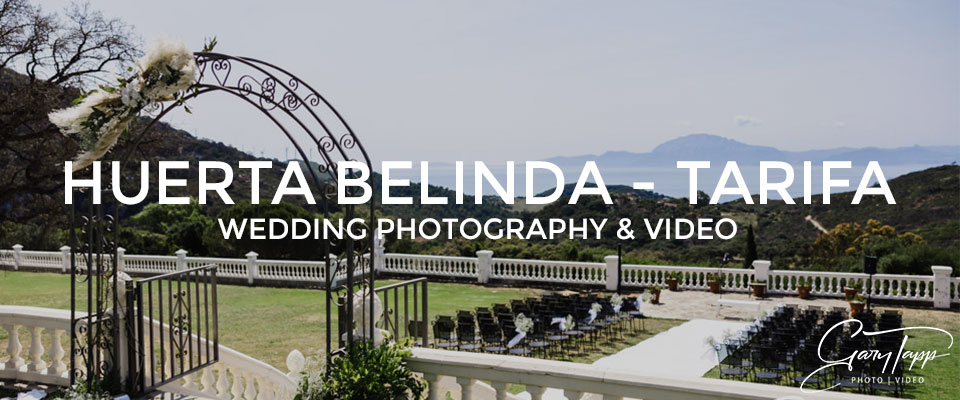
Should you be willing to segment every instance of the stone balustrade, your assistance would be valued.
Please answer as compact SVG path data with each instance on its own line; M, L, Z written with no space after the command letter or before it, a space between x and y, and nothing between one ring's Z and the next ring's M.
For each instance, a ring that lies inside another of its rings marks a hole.
M801 398L810 400L823 399L883 399L879 397L829 391L814 393L801 393L800 388L705 378L682 378L643 375L585 364L480 353L456 352L424 348L414 348L412 356L407 359L407 365L411 370L421 373L429 385L428 400L443 400L449 398L456 400L500 400L518 398L509 392L511 384L524 385L532 400L542 400L549 391L568 400L595 399L611 400L630 398L657 399L662 400L771 399ZM638 360L638 362L659 362L656 360Z
M63 386L69 385L69 349L70 311L35 307L0 305L0 327L6 334L6 345L0 349L0 379L42 383ZM220 345L218 362L199 371L185 376L162 387L163 391L201 398L234 399L238 398L257 399L290 399L296 394L297 384L294 378L265 363L238 352L226 346ZM170 329L153 321L152 329ZM195 341L206 340L192 335L191 340Z
M0 350L0 379L35 382L57 385L65 385L69 383L69 348L70 314L69 310L58 310L36 307L0 305L0 325L6 336L5 345Z
M619 286L631 288L665 285L668 274L680 277L678 287L687 290L708 290L708 275L720 276L722 290L736 292L749 292L751 281L766 281L769 294L794 295L800 282L812 283L811 295L823 297L843 297L843 287L860 284L863 297L897 303L928 304L938 308L947 308L960 303L960 278L951 277L952 267L932 266L932 275L904 275L876 274L871 277L861 273L822 272L771 269L770 261L757 260L752 269L622 264L619 283L617 256L607 256L604 262L578 262L497 258L488 250L479 250L476 257L462 257L385 253L379 244L374 251L374 266L378 272L401 276L430 276L473 281L482 284L498 282L545 284L550 283L613 290ZM248 253L245 258L191 257L182 249L173 256L139 255L127 254L121 247L117 255L121 270L134 275L147 276L181 270L196 266L214 264L218 266L218 276L254 284L322 284L326 282L326 261L261 260L255 252ZM10 250L0 250L0 266L15 269L25 268L69 273L70 249L65 246L59 251L26 251L19 245ZM354 270L355 276L368 271L370 254L365 254ZM341 269L334 281L345 279L345 270ZM345 262L331 255L333 265ZM77 259L78 266L83 269L83 259Z

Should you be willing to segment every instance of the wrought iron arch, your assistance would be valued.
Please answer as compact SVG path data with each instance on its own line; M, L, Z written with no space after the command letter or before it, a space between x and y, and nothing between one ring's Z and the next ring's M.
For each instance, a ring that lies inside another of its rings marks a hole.
M154 116L136 135L125 153L116 158L124 165L131 159L139 143L162 118L188 100L211 92L225 92L258 110L274 124L289 141L305 165L320 195L315 196L317 210L326 218L330 217L332 206L336 205L338 163L345 161L358 161L364 163L372 175L371 160L365 148L343 116L322 94L293 74L272 64L252 58L209 52L194 53L200 73L198 81L176 102L172 102L149 111ZM75 294L77 283L85 283L88 289L88 315L107 315L111 303L117 305L117 271L116 252L119 228L119 206L105 213L102 207L91 207L89 212L79 212L75 201L73 222L80 224L70 242L76 256L73 260L71 295ZM373 230L368 228L369 236L358 244L348 234L342 239L341 254L335 259L325 256L326 352L328 358L341 349L333 349L331 313L334 308L345 305L347 321L354 321L353 308L350 303L359 289L368 288L369 321L373 321L375 314L375 258ZM104 318L113 335L99 329L93 343L82 340L88 333L94 317L74 318L71 345L72 379L83 378L101 379L108 374L107 363L90 357L103 351L106 357L117 361L120 355L111 348L118 329L111 318ZM371 185L371 201L359 210L353 205L339 205L348 220L360 214L375 224L375 185ZM314 146L318 151L321 160L314 167L306 151ZM321 240L322 254L329 254L332 247L330 240ZM86 365L85 372L77 367L73 357L81 357ZM346 345L354 342L353 329L346 329ZM367 337L372 338L376 327L369 323ZM336 276L346 277L342 286L336 286ZM355 190L349 186L346 190L348 196L356 195ZM347 170L348 177L356 177L356 171ZM96 376L82 376L93 371ZM86 277L81 263L86 265Z

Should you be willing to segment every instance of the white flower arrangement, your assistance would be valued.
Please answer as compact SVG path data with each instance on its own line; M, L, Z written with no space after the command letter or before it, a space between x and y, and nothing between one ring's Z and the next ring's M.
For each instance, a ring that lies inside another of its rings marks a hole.
M142 110L154 109L161 101L182 101L181 93L191 87L198 79L199 71L193 54L181 40L159 39L151 43L145 56L137 62L139 72L127 79L119 79L116 85L103 85L77 99L71 107L54 111L48 114L48 119L66 135L76 135L80 140L82 150L73 163L73 171L79 170L99 159L110 150Z
M611 306L618 306L622 305L623 301L623 297L619 294L613 294L610 298L610 302Z
M641 301L644 302L649 302L652 298L652 297L648 292L647 294L646 292L641 295Z
M566 330L572 330L576 327L574 326L576 325L572 316L568 314L565 319L565 324Z
M526 334L531 332L534 326L533 320L527 317L523 313L519 313L514 320L515 327L517 332L521 332Z
M598 313L602 310L602 306L598 303L594 303L591 305L591 309L596 312Z

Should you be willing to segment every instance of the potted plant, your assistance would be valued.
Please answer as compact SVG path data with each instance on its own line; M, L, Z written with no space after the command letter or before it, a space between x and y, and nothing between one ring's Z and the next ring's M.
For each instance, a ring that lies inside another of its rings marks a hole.
M812 278L808 277L799 277L797 284L797 289L799 298L804 299L810 299L810 293L812 289Z
M766 281L751 281L750 285L752 289L752 296L759 298L765 298L765 293L767 286Z
M851 312L851 316L858 313L863 312L866 302L863 297L856 293L849 302Z
M665 276L668 287L668 290L673 291L678 291L678 283L680 278L680 274L675 272L667 272Z
M708 273L707 276L707 283L709 287L710 292L716 294L721 293L721 283L720 274Z
M862 287L862 282L859 281L851 283L848 279L847 284L848 282L849 286L844 286L843 291L844 291L845 299L850 302L854 297L856 297L860 291Z
M659 304L659 299L661 291L660 287L656 285L654 285L649 287L648 286L647 290L650 294L650 303L653 304Z

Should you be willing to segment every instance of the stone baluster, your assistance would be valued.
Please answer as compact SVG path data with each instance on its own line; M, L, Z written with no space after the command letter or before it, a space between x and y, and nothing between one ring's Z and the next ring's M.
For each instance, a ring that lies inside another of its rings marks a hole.
M440 389L439 380L440 378L437 374L425 372L423 375L428 384L428 400L445 400L445 394L441 393Z
M456 380L457 384L459 384L461 388L461 400L472 400L473 386L477 380L473 379L464 377L457 377Z
M198 386L196 378L196 373L190 373L192 374L188 374L183 377L183 387L194 390L198 389Z
M227 368L221 363L217 363L216 366L217 372L216 393L218 398L226 398L229 388Z
M563 392L564 397L568 400L580 400L583 395L583 392L568 389L564 389Z
M64 361L65 351L62 341L62 337L65 332L63 329L54 329L51 335L51 346L49 352L50 363L45 374L51 375L60 376L67 370L67 366Z
M507 389L507 383L494 381L490 385L494 388L495 392L495 400L507 400L509 393Z
M257 395L257 391L255 386L253 373L248 372L243 373L246 385L245 389L244 394L245 399L250 400L255 400Z
M24 365L24 360L19 356L22 348L19 338L20 324L6 324L2 327L7 331L8 337L6 351L7 351L8 359L4 365L4 369L18 369Z
M235 367L230 367L230 371L232 374L233 380L231 388L231 394L233 395L233 399L242 399L243 393L244 388L242 384L242 371Z
M31 344L29 349L29 353L31 361L29 365L28 370L32 372L41 372L46 369L47 365L45 361L42 359L44 351L42 340L43 327L36 326L30 328L31 338Z
M212 367L202 368L202 373L200 381L201 387L201 391L206 394L211 395L211 397L216 396L217 392L214 385L215 381L214 376L214 368Z
M531 400L542 400L544 389L543 387L534 385L527 385L526 390L531 396Z
M274 400L274 389L272 384L267 379L259 378L258 377L257 381L259 389L258 392L258 400Z

